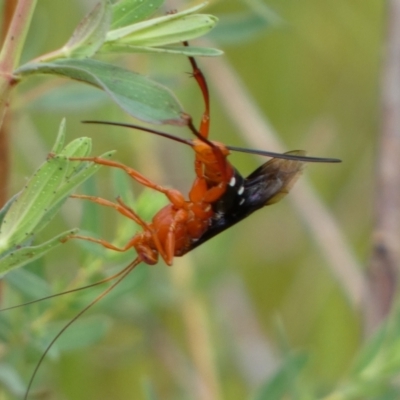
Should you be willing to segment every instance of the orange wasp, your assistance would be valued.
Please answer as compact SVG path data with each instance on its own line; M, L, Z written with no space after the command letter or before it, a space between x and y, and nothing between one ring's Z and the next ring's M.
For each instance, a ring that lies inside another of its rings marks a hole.
M104 240L80 235L73 235L68 238L81 239L97 243L106 248L122 252L134 248L138 255L130 264L117 274L91 285L58 294L56 296L103 283L119 277L113 284L74 317L53 339L43 353L29 381L25 396L27 400L30 388L41 363L53 344L70 325L93 305L108 293L141 262L151 265L156 264L160 255L167 265L172 265L174 257L183 255L246 217L263 206L275 203L287 194L299 176L304 162L340 162L338 159L307 157L303 151L294 151L283 154L265 151L243 149L208 140L210 118L209 95L206 81L194 58L189 57L192 68L192 73L201 90L205 104L205 110L198 130L194 127L191 117L187 115L188 126L197 139L187 140L159 131L135 125L101 121L85 121L83 122L122 126L144 130L191 146L195 153L195 169L196 177L187 198L178 190L166 188L153 182L134 169L116 161L94 157L71 158L70 161L87 161L123 170L132 178L141 184L165 195L170 203L155 214L150 223L146 222L119 197L115 203L99 197L84 195L74 195L70 197L87 200L114 209L140 226L142 231L134 235L124 247L118 247ZM239 151L273 157L245 178L226 160L231 150Z
M145 222L140 216L118 197L117 204L95 196L75 195L71 197L89 200L104 206L113 208L142 227L143 231L134 235L124 247L120 248L104 240L78 235L70 237L91 241L113 250L124 252L131 248L136 249L137 257L132 263L132 267L142 262L152 265L157 263L159 254L168 265L172 265L174 257L183 255L217 234L243 219L261 207L277 202L288 192L298 178L304 162L341 162L336 159L307 157L303 151L294 151L283 154L264 151L241 149L208 139L210 118L209 95L206 80L193 57L189 57L192 68L192 74L200 87L205 103L205 108L198 132L194 126L191 117L187 115L188 126L197 138L193 140L185 140L166 133L135 125L102 121L83 121L87 123L95 123L122 126L144 130L191 146L195 153L195 168L196 178L189 192L188 200L178 190L166 188L154 183L134 169L115 161L95 157L73 158L69 160L88 161L107 166L121 169L140 184L165 194L170 203L157 212L150 223ZM227 160L230 150L241 151L275 157L264 164L245 179L241 175Z

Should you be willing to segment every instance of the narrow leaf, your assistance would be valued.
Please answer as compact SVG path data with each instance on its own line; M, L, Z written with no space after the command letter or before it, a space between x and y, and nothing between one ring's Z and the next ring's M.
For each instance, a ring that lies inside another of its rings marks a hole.
M51 156L35 173L21 192L13 200L7 211L3 211L0 235L0 274L4 274L38 258L59 245L67 239L75 230L62 233L46 242L35 246L31 245L32 237L45 227L57 212L75 187L84 181L102 166L93 162L71 161L69 157L85 157L89 155L91 150L91 140L87 138L79 138L68 144L64 149L60 150L64 143L65 129L65 120L60 126L56 142L52 149L59 153ZM106 158L111 157L114 152L107 152L100 157Z
M60 181L66 173L66 167L69 161L64 157L59 156L46 161L30 180L20 195L15 199L3 221L1 226L0 239L0 249L4 249L27 240L33 233L33 231L43 216L52 201L54 194L57 190Z
M280 400L287 397L290 398L290 393L293 393L298 375L304 367L307 361L307 355L303 354L296 354L294 355L290 355L285 361L278 372L273 377L273 378L264 383L256 395L253 400Z
M0 367L0 380L1 386L8 389L12 393L19 398L22 398L26 390L26 386L24 381L20 375L19 375L18 371L13 369L10 365L1 362Z
M211 34L211 38L220 44L235 45L239 43L247 42L266 30L271 27L271 24L261 16L254 13L245 13L241 12L233 15L227 15L222 17L220 22L213 32Z
M4 257L0 259L0 277L6 273L14 269L19 268L43 256L43 255L57 247L67 240L68 236L77 232L79 230L72 230L60 234L48 241L44 243L40 244L36 246L29 246L23 247L11 252L7 253Z
M68 196L74 188L78 186L95 173L102 166L99 164L87 162L81 163L83 162L70 161L70 163L78 163L79 167L76 171L74 175L64 182L55 195L53 200L56 204L63 197ZM111 158L115 151L111 151L103 154L98 157L102 158Z
M64 156L68 158L71 157L85 157L90 155L92 147L92 142L90 138L85 137L81 137L71 142L61 151L59 151L59 154ZM77 173L78 168L89 163L77 162L69 162L67 166L67 170L63 181L68 181L73 175Z
M374 335L364 346L357 358L352 371L355 376L360 375L366 370L373 365L377 358L383 354L384 354L384 349L385 341L388 337L388 328L387 323L378 329L378 331Z
M148 29L149 28L153 28L158 25L161 25L169 21L170 21L182 18L182 17L193 13L204 7L208 3L202 3L198 5L191 8L174 14L170 14L156 18L155 18L121 28L110 31L107 35L106 41L109 42L122 39L135 32Z
M57 349L61 352L71 351L85 348L96 343L103 338L110 328L110 321L108 317L102 316L91 316L84 319L79 319L74 322L74 329L70 329L66 334L61 335L57 342ZM43 345L46 346L54 337L69 321L59 321L48 324L46 328L46 335L42 339Z
M82 58L91 56L100 48L104 41L110 26L112 15L112 8L110 4L107 0L103 0L96 4L96 5L92 11L80 22L67 44L63 47L62 51L66 57Z
M52 201L52 206L47 209L40 222L36 227L34 231L38 232L43 229L58 211L63 203L75 188L78 186L95 173L102 166L98 164L85 162L78 162L70 161L69 165L77 164L79 166L73 167L74 174L65 179L54 194ZM100 156L103 158L108 158L112 156L114 152L109 152ZM69 166L67 172L71 171L70 166Z
M10 208L12 204L17 198L20 194L21 193L17 193L10 199L7 202L0 211L0 225L1 225L5 216Z
M113 5L113 16L112 21L111 28L114 29L120 28L143 20L149 17L163 4L164 0L123 0Z
M66 122L65 118L63 118L60 124L60 126L57 134L55 143L52 148L51 152L56 154L60 152L61 151L63 147L65 142L66 126Z
M37 299L42 297L47 296L52 294L51 287L46 280L31 272L27 269L20 268L22 269L15 270L10 273L4 278L8 285L14 289L18 291L28 299Z
M164 22L132 33L118 40L119 43L125 43L138 46L162 46L189 40L199 37L207 33L215 26L219 19L211 15L201 14L195 14L179 18L179 19L168 20Z

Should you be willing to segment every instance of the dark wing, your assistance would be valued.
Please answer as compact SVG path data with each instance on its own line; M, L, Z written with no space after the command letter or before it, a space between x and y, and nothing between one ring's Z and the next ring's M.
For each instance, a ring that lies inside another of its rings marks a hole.
M246 178L245 183L246 201L243 205L252 209L250 213L264 206L276 203L287 195L299 177L305 164L303 161L279 159L275 158L262 165L254 171ZM292 151L285 154L305 156L303 155L307 154L303 151Z
M273 158L259 167L244 179L237 171L235 171L236 185L228 188L227 192L212 206L215 212L214 216L210 220L210 225L206 232L198 239L193 242L188 251L193 249L225 230L242 220L257 210L267 205L273 204L279 201L288 194L290 190L299 177L305 163L302 161ZM305 156L305 151L292 151L286 154Z

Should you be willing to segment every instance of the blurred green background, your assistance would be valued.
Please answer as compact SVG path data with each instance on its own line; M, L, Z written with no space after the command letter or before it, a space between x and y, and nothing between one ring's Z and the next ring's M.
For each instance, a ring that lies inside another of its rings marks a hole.
M67 330L41 366L30 398L46 399L314 399L326 397L348 379L353 363L363 344L362 315L348 300L348 294L333 274L330 261L311 230L289 196L280 203L264 209L167 267L161 262L155 266L140 265L123 284ZM369 259L374 183L374 160L379 123L379 84L385 25L384 2L373 0L305 0L267 1L223 0L213 2L206 12L219 16L221 25L207 37L214 47L224 50L223 59L198 60L210 84L212 108L211 140L249 147L245 134L241 133L212 82L216 79L228 90L230 85L212 64L222 62L231 67L255 103L277 132L286 150L305 149L310 155L342 158L341 165L309 165L304 173L339 228L344 242L359 268L365 268ZM116 148L117 158L160 184L173 186L187 193L193 179L193 155L190 149L143 132L80 124L83 119L129 120L101 91L66 81L46 77L27 81L17 89L12 102L12 178L10 194L16 193L30 174L43 161L51 147L61 119L67 117L67 137L92 136L95 155ZM5 313L11 330L15 332L13 343L1 343L2 366L18 372L26 383L42 350L59 328L101 291L95 288ZM116 272L135 257L134 253L115 255L84 243L70 242L26 270L34 273L50 285L53 293L102 278L101 271ZM61 46L95 1L74 1L40 0L37 7L25 52L26 60ZM139 55L120 58L117 62L167 85L197 122L203 109L201 94L189 75L190 65L185 57L161 55ZM51 226L58 232L60 226L81 227L113 242L122 243L137 231L135 225L110 211L71 199ZM104 168L79 192L94 193L112 199L119 194L138 198L135 208L149 219L164 201L153 193L141 193L141 187ZM250 155L234 154L231 161L245 176L261 163ZM18 290L18 272L5 287L5 306L24 301ZM185 128L161 127L180 136L191 137ZM164 11L184 5L166 0ZM13 398L5 386L0 392L0 399ZM266 6L282 21L263 14ZM252 132L252 121L248 119L247 130ZM338 398L354 398L351 393Z

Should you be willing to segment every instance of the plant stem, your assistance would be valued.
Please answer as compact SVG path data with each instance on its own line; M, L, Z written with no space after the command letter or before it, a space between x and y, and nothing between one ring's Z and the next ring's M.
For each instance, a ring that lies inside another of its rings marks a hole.
M2 179L1 185L2 191L0 199L0 205L5 203L7 195L6 192L7 180L9 173L8 140L8 136L6 128L7 124L3 127L3 121L9 106L9 98L12 88L16 82L13 76L13 71L19 63L22 50L33 13L37 0L21 0L16 4L14 0L8 0L5 5L3 25L6 30L8 26L8 33L2 32L5 37L0 54L0 175Z
M0 186L0 207L6 203L7 199L7 193L9 177L9 151L8 128L8 124L6 120L0 127L0 175L1 179ZM3 6L2 15L3 15L2 22L2 29L0 39L1 43L3 43L10 25L17 3L17 0L11 0L6 2Z
M30 26L30 22L35 9L37 0L19 0L6 36L3 47L0 53L0 61L1 71L11 73L18 66L28 30Z
M37 0L7 0L4 5L2 25L3 29L1 33L2 47L0 54L0 175L1 179L0 184L0 207L6 203L8 196L7 190L10 171L9 142L8 125L9 127L9 116L5 121L6 112L9 106L9 99L12 88L16 82L12 73L17 66L19 61L30 23ZM1 295L1 285L0 287L0 297Z
M30 24L31 19L36 5L37 0L19 0L14 13L0 53L0 126L2 125L4 117L9 105L9 98L12 87L16 82L13 76L13 70L18 66L23 47Z
M400 0L389 0L387 7L387 22L386 53L382 70L381 103L382 118L381 123L381 132L377 165L375 208L375 225L372 243L372 254L369 267L371 294L369 323L369 328L375 327L389 312L393 303L396 287L397 270L400 264L400 253L399 249L400 237L400 189L399 185L400 157L400 23Z

